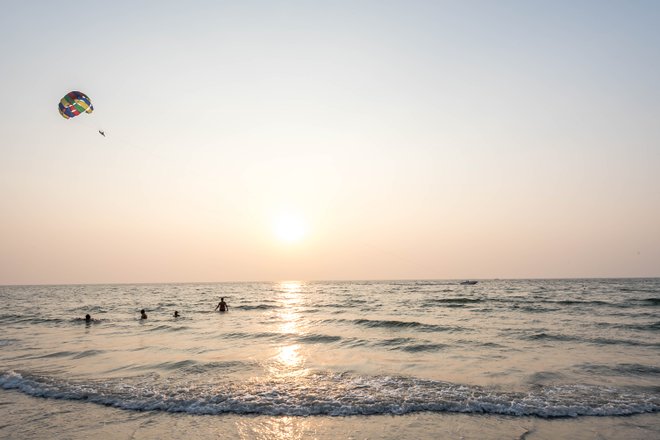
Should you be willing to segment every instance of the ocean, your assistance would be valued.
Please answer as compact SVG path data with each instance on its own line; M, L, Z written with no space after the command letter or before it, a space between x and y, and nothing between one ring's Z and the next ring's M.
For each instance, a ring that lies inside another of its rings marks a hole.
M567 280L481 280L475 285L463 285L458 281L267 282L251 283L101 285L0 286L0 435L4 438L81 438L108 428L107 420L114 421L109 437L134 438L178 437L182 430L197 429L195 437L258 438L464 438L563 438L562 429L573 422L600 438L623 435L629 438L660 438L660 279L575 279ZM230 309L224 314L213 310L223 296ZM148 319L140 320L140 309L147 311Z

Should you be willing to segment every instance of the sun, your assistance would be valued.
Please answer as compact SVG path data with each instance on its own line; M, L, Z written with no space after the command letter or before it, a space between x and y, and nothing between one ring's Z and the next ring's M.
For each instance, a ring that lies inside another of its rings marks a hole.
M299 214L291 212L282 212L276 218L274 224L274 231L277 238L281 241L287 243L293 243L301 241L307 235L307 226L304 218Z

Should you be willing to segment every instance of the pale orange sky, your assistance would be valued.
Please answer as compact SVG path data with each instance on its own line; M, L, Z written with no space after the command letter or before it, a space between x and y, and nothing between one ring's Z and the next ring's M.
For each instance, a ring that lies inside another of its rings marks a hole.
M660 6L654 2L487 2L203 2L126 2L73 4L47 1L6 5L0 18L0 91L6 100L0 111L0 284L349 279L611 277L660 276L660 42ZM65 121L56 110L60 98L71 89L90 95L95 112Z

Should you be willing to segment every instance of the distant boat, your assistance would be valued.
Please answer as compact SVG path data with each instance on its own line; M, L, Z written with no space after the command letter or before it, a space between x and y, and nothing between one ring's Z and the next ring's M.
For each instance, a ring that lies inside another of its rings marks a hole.
M474 285L478 283L478 281L469 280L465 280L465 281L460 282L460 285Z

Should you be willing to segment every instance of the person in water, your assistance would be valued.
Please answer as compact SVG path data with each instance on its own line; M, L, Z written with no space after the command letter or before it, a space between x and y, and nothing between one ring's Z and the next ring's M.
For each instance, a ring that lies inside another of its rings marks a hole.
M141 312L141 318L139 319L147 319L147 315L144 309L142 309Z
M177 311L175 311L173 316L176 318L180 317L179 312Z
M85 317L85 322L90 323L92 320L91 316L88 314L86 314Z
M219 312L223 312L228 311L228 304L225 302L223 296L218 304L214 310L219 310Z

